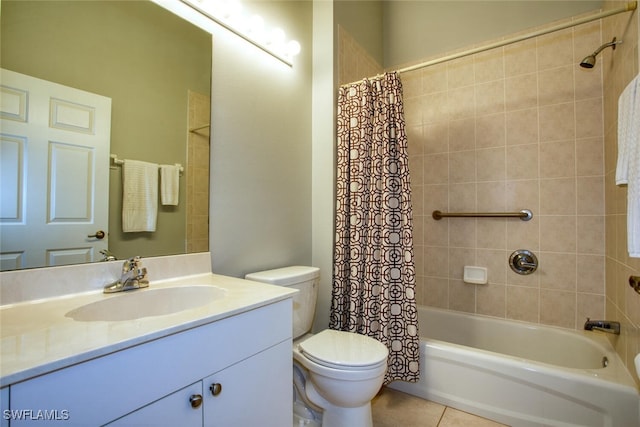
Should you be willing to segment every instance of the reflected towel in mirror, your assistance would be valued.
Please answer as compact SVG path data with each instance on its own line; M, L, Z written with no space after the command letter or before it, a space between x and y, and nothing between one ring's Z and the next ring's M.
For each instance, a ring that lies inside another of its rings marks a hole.
M156 230L158 189L158 165L156 164L133 160L124 160L123 169L123 205L122 218L123 232L152 232Z
M162 205L168 205L177 206L179 199L179 183L180 165L160 165L160 175L161 201Z

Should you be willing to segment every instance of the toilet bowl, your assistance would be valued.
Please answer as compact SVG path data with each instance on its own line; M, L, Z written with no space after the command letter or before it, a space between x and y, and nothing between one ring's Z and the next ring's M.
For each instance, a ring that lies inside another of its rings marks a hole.
M312 405L322 409L322 427L372 427L371 402L382 385L387 367L388 350L385 345L372 338L355 333L327 329L315 334L309 334L313 321L319 281L319 268L294 266L248 274L245 279L276 285L296 288L300 291L293 297L293 360L306 370L306 380L304 386L304 395Z
M293 359L308 370L308 376L305 391L311 402L323 409L323 427L329 427L372 427L371 408L371 401L382 385L387 366L388 349L382 344L371 338L349 332L325 330L318 334L294 344Z

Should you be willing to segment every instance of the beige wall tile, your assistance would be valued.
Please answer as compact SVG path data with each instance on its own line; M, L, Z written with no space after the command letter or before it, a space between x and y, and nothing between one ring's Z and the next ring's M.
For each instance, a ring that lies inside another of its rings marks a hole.
M510 319L533 322L538 324L539 316L539 307L540 303L539 296L539 290L536 288L523 287L517 286L507 286L507 290L506 317Z
M568 102L573 102L575 94L574 89L574 64L542 71L538 74L538 99L539 105L547 105Z
M603 151L604 141L602 137L594 137L596 138L576 139L576 171L578 176L583 176L604 175L604 149Z
M478 116L475 122L476 148L504 147L506 138L506 130L505 123L506 117L505 113L497 113L497 114Z
M506 209L505 187L506 183L503 181L494 181L490 182L477 182L477 210L481 212L496 212L505 211Z
M576 134L577 138L584 138L599 137L604 134L603 126L602 105L602 98L592 98L590 99L581 100L576 102Z
M604 286L605 280L605 257L602 255L593 255L577 254L577 291L583 293L589 293L604 296L605 292Z
M575 253L562 253L540 252L538 256L539 262L539 266L538 270L541 289L550 289L570 291L576 291L577 287L577 258Z
M540 323L574 329L576 326L576 296L575 292L570 292L544 289L540 289Z
M540 107L539 113L540 133L540 141L543 142L553 141L570 140L575 138L575 108L574 103L565 103L561 104L556 104Z
M537 48L538 70L545 70L571 64L573 63L573 45L572 28L567 29L541 36L537 38Z
M576 215L576 178L540 179L540 215Z
M539 149L537 144L530 144L528 145L508 146L506 154L507 158L507 180L527 179L538 178L539 156Z
M575 140L568 140L566 141L556 141L548 143L541 143L539 147L540 163L540 178L574 177L576 173Z
M410 112L414 140L423 139L422 151L417 147L410 167L419 168L422 155L422 173L413 174L412 186L423 194L422 209L415 210L421 219L422 246L421 275L421 301L433 306L572 328L581 327L579 319L587 313L601 313L605 298L614 297L612 307L625 301L625 287L612 290L603 283L618 279L629 270L616 267L616 273L608 274L606 268L634 263L625 256L618 262L608 262L609 253L626 253L626 190L608 183L613 177L616 158L615 126L607 124L603 108L617 108L614 101L601 95L610 86L622 90L622 83L608 84L605 57L599 57L598 66L589 71L578 67L575 58L594 50L601 38L600 22L543 36L422 70L420 85L414 75L406 87ZM530 222L513 219L449 219L434 221L429 214L436 209L453 212L533 210L534 217ZM514 249L530 249L539 256L540 268L535 274L525 276L514 273L508 266L509 256ZM462 282L463 265L476 265L489 268L489 286L471 286ZM632 76L626 64L623 76Z
M455 151L470 150L475 149L476 143L476 125L473 117L469 117L461 120L453 120L449 122L448 135L449 133L449 151Z
M538 108L530 108L516 111L508 111L506 114L506 143L509 145L523 145L537 143L539 138L538 131Z
M486 285L476 285L477 301L477 308L476 312L480 314L503 318L506 316L506 286L504 285L490 283Z
M577 213L580 215L604 215L604 177L600 176L596 176L594 177L579 177L577 180Z
M457 183L474 182L476 173L476 155L474 151L468 150L467 151L453 152L449 153L449 182L453 184Z
M436 92L446 91L448 87L447 76L447 64L445 63L422 69L422 94L428 94Z
M554 252L576 252L576 223L577 221L575 216L540 216L540 250Z
M523 74L531 73L532 70L537 70L536 39L530 39L506 46L504 49L505 60L505 75L508 77Z
M506 102L505 106L507 111L511 111L536 107L538 106L538 75L534 73L530 73L507 78L505 81L505 86Z
M474 313L475 311L475 298L476 290L475 285L466 284L461 280L449 280L449 308L453 310Z
M605 231L604 216L599 215L597 216L578 216L577 227L577 249L579 253L588 254L604 254L605 248L604 244L605 240L604 235Z
M504 147L495 148L481 149L476 150L476 181L480 182L487 181L504 181L506 177L506 153Z
M447 122L437 122L439 123L426 124L423 126L424 148L424 153L426 154L445 153L449 151L449 131Z
M504 78L504 59L503 48L497 48L477 54L473 56L474 61L475 81L476 84L500 79Z

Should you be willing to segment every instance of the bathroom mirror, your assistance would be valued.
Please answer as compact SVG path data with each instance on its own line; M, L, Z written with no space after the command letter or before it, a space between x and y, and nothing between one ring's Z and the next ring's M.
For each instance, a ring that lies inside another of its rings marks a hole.
M112 163L108 170L109 194L96 194L92 197L109 197L108 225L95 227L107 231L108 250L121 260L138 254L144 257L208 251L209 121L212 43L211 35L150 1L50 1L1 0L1 68L111 98L110 153L121 159L129 159L169 165L179 163L185 168L179 179L179 200L177 206L163 206L159 201L156 232L122 233L122 166ZM6 247L0 246L3 270L38 267L53 265L47 255L34 265L24 265L7 255ZM69 263L100 261L104 257L98 253L89 254L79 251L78 259Z

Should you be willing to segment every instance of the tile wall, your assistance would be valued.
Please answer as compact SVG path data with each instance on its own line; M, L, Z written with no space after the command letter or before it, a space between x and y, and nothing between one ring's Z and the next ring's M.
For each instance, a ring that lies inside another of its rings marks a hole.
M640 295L636 294L628 285L629 275L640 275L640 259L628 257L627 248L626 227L627 188L615 186L615 171L617 159L617 127L618 99L622 91L639 71L638 44L639 20L637 11L632 14L625 13L608 18L603 22L603 41L611 41L614 36L623 43L616 46L616 50L607 49L599 59L603 65L604 88L605 172L606 276L606 318L622 322L622 332L619 337L612 339L617 351L632 373L636 373L633 361L636 354L640 353ZM621 2L615 1L606 1L605 9L619 7ZM635 375L636 381L640 382Z
M186 189L187 222L186 239L187 253L209 251L209 159L210 147L209 142L210 128L206 127L194 132L189 132L187 148ZM190 130L210 123L210 96L189 91L189 99L188 126Z
M384 71L381 65L343 28L338 25L338 79L340 85L356 81L368 77L374 76Z
M418 301L422 304L467 312L571 328L581 328L586 317L599 318L605 314L605 228L604 205L602 66L587 70L578 67L579 60L601 44L601 23L594 22L412 72L402 74L412 180ZM456 212L517 211L530 208L534 216L528 223L517 219L444 219L436 222L431 216L433 210ZM509 255L516 249L529 249L537 255L540 266L533 275L516 275L508 266ZM488 267L488 285L470 285L461 281L464 265Z

